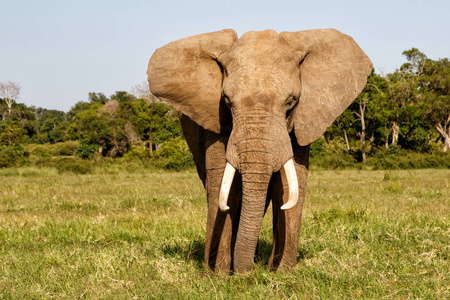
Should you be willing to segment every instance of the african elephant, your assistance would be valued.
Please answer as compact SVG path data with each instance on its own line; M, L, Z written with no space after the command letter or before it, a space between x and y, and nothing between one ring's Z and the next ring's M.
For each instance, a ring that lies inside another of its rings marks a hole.
M308 170L309 144L322 135L327 128L361 92L372 69L372 63L351 37L332 29L277 33L272 30L257 32L248 32L238 39L236 32L229 29L189 37L172 42L155 51L150 60L147 73L151 92L161 99L173 105L180 113L180 119L185 137L193 155L198 174L206 190L208 204L205 255L205 263L212 269L221 272L246 272L251 270L263 217L271 199L273 214L273 248L268 265L270 269L292 269L297 261L297 250Z

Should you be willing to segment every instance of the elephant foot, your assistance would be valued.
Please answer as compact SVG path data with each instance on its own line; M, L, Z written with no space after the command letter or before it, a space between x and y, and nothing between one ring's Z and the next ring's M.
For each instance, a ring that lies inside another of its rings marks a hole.
M269 260L268 267L266 268L270 271L285 272L292 271L294 268L296 264L296 263L289 262L285 260L280 260L276 258L274 259L273 260L272 257Z
M210 253L209 257L205 257L205 265L209 267L211 270L220 274L228 274L232 272L232 261L229 249L223 249L222 251L214 253Z

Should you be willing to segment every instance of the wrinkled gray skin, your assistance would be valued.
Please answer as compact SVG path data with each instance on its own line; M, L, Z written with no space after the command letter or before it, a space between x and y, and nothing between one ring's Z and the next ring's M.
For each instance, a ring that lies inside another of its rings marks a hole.
M269 261L269 268L286 270L295 267L308 167L309 144L321 135L332 122L357 96L365 85L372 68L371 61L351 38L333 29L278 33L272 30L245 33L239 40L233 29L194 36L179 40L162 47L155 52L149 62L148 77L151 92L180 111L180 119L187 142L193 154L198 173L206 189L208 205L207 231L205 250L205 262L212 269L221 272L246 272L251 270L263 217L271 199L273 208L273 249ZM298 183L299 197L298 204L289 210L280 210L281 206L288 201L288 187L283 166L290 158L294 160ZM228 199L229 212L224 213L219 210L218 201L224 169L227 162L237 170Z

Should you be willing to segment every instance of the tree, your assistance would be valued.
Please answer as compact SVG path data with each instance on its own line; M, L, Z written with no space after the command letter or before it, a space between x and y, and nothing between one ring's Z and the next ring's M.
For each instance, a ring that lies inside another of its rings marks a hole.
M91 104L88 106L80 102L69 112L76 124L69 127L71 136L77 136L81 137L85 145L98 145L102 154L115 157L124 155L131 146L133 142L137 142L140 138L135 129L132 123L136 117L133 109L130 109L138 102L134 96L122 91L118 91L109 99L100 94L90 93ZM96 101L101 98L103 101Z
M367 136L370 136L371 144L380 147L384 145L388 149L388 140L390 133L388 124L389 120L389 99L387 98L388 90L388 82L386 78L381 75L377 75L373 72L368 78L368 82L362 93L364 95L368 98L367 105L367 112L364 116L367 123L366 130L367 128Z
M429 148L428 141L428 133L430 128L430 124L424 117L425 112L424 109L424 96L423 85L425 78L424 67L428 60L426 56L415 48L403 52L403 54L407 58L407 62L403 64L400 68L393 73L387 75L388 83L388 89L386 107L386 115L392 137L391 141L391 145L399 144L403 148L410 149L416 151L425 151Z
M450 61L446 58L435 61L428 59L424 67L423 71L425 75L422 83L421 84L421 90L424 94L423 98L425 103L426 118L437 131L444 142L443 152L445 152L450 149Z
M75 121L75 116L79 113L83 111L87 110L91 107L92 103L85 102L83 101L79 101L71 108L67 114L67 119L72 122Z
M33 141L40 143L45 143L49 142L53 144L53 143L62 142L69 139L68 132L68 128L70 124L66 118L67 114L62 111L54 110L50 110L42 108L36 108L34 113L36 119L35 123L36 131L36 135L33 136Z
M379 103L385 98L385 80L380 76L375 74L373 69L367 80L367 84L360 94L349 107L338 119L338 123L342 124L340 130L344 133L344 137L346 141L346 145L348 150L350 149L348 140L347 131L358 137L361 143L361 158L363 162L366 162L367 150L367 137L370 136L370 140L374 141L377 133L380 131L376 129L381 125L375 117L379 108Z
M345 141L346 151L350 153L351 147L350 149L349 135L355 134L355 129L351 126L355 120L355 116L350 109L346 109L341 115L337 117L333 124L327 130L324 134L325 141L327 141L336 137L336 136L343 137L344 141Z
M400 120L403 124L402 147L406 147L414 150L423 150L429 142L431 138L433 128L437 131L440 137L444 142L443 152L446 152L450 147L450 63L448 59L442 59L435 61L429 58L423 53L415 48L402 52L406 57L408 62L402 65L400 69L390 76L392 79L390 91L394 101L401 104L395 110Z
M0 82L0 98L4 98L2 99L6 102L8 109L8 114L11 115L12 111L12 105L14 104L18 97L20 93L20 85L17 84L10 81L6 82Z
M83 111L77 114L75 118L78 130L81 137L84 143L88 145L99 145L106 151L111 148L111 142L113 138L113 129L108 118L98 113L98 109L103 106L101 104L92 105L88 110Z
M110 100L102 93L89 93L89 100L91 104L104 104L108 102Z
M23 135L25 132L23 128L21 128L20 124L17 124L17 122L10 121L8 120L7 122L3 122L0 126L0 146L15 146L20 144L20 140Z
M365 94L358 96L356 100L358 105L359 111L354 112L358 118L361 124L361 130L359 133L360 138L362 146L361 148L362 160L363 163L366 163L366 130L365 113L368 100L368 98L366 94Z
M131 124L126 123L124 132L130 142L136 142L138 137L145 147L148 142L150 150L151 153L154 145L158 145L181 135L181 128L177 113L171 106L163 103L148 103L143 97L132 101L120 102L120 118L130 123Z
M116 93L110 97L112 99L110 100L115 100L121 103L128 102L128 101L132 101L136 100L136 98L135 96L128 93L124 91L116 91Z
M144 99L147 103L158 103L162 101L159 99L150 92L148 82L145 81L131 88L131 94L133 94L136 98L140 98Z
M7 120L7 121L0 123L0 168L7 167L16 166L20 166L26 163L26 157L24 149L20 144L20 141L25 133L25 131L20 125L17 121Z

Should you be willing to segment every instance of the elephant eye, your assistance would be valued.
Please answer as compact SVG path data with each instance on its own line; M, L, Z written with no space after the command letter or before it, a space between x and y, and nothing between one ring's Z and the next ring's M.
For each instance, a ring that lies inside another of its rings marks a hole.
M232 104L229 98L226 94L223 94L223 98L225 103L227 106L227 107L231 109Z
M293 96L290 97L286 100L285 105L288 111L292 109L295 105L297 102L297 98Z

